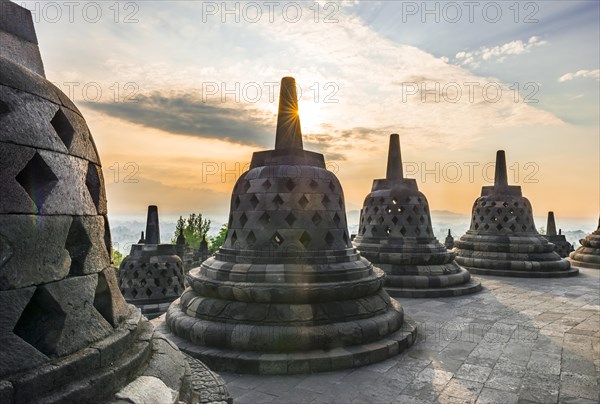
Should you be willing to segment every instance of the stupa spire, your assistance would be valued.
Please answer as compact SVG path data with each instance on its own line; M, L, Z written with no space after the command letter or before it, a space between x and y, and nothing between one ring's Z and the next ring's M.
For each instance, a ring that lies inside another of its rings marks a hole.
M508 188L507 170L505 152L504 150L498 150L496 156L495 175L494 186L497 188Z
M400 143L398 134L391 134L390 137L388 156L387 168L386 179L391 180L399 179L403 179L403 171L401 154Z
M146 229L146 233L145 244L160 244L160 234L158 214L158 208L154 205L150 205L148 208Z
M300 119L298 112L298 100L296 88L296 83L294 77L284 77L281 81L278 113L276 135L275 149L303 149L302 137Z
M548 236L553 236L557 235L556 231L556 227L554 213L553 211L549 211L548 214L546 232L547 237Z

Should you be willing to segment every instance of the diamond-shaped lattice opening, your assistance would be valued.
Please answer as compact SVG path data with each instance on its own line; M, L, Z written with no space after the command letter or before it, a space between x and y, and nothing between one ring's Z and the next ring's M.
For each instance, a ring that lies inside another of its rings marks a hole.
M412 216L408 216L406 220L408 223L412 223L413 219Z
M240 196L236 196L235 200L234 201L234 205L235 209L238 209L240 205L241 201L239 197Z
M325 194L322 199L322 204L327 207L327 204L331 203L330 202L330 198Z
M391 228L388 226L385 231L387 235L390 235L391 233Z
M139 277L139 273L137 270L133 272L132 277L134 279L138 279Z
M503 202L502 206L503 204L503 207L508 207L509 206L507 202Z
M425 221L425 217L423 216L421 216L419 220L422 225Z
M339 225L341 221L341 219L339 215L337 214L339 213L335 213L335 215L333 217L333 221L336 226L340 226Z
M394 197L393 199L392 197L392 204L396 205L398 204L398 200Z
M373 217L369 216L367 218L367 223L370 224L371 224L372 220L372 218Z
M146 293L147 297L149 297L153 294L152 293L151 289L147 288L149 289L146 289Z
M338 203L340 208L343 208L344 207L344 203L342 198L341 195L338 199Z
M237 235L236 231L233 231L232 235L231 236L231 240L232 244L235 244L236 243L238 238Z
M517 207L519 206L519 202L514 202L514 206Z
M366 227L363 227L361 230L361 234L364 235L366 232Z
M310 244L311 238L309 234L305 231L304 231L301 236L299 240L305 248L308 248L309 244Z
M375 213L375 214L379 211L379 207L374 207L373 209L373 213Z
M476 223L474 227L475 227L475 231L476 230L479 228L479 224Z
M73 276L82 275L84 274L84 265L88 254L92 247L92 243L88 234L80 218L74 218L71 224L65 244L65 248L69 253L71 260L69 275Z
M273 201L276 205L281 206L284 202L282 198L281 198L279 194L278 194L274 197Z
M485 214L490 214L491 213L491 209L490 208L486 208L485 210Z
M392 210L390 207L386 207L386 213L391 214Z
M385 201L386 200L382 197L380 197L379 200L379 204L383 204Z
M32 158L16 177L16 181L23 187L35 204L39 211L42 207L45 201L59 180L37 151Z
M333 182L331 180L329 183L329 188L332 192L335 191L335 186Z
M247 192L250 188L251 186L250 181L245 181L243 186L244 192Z
M310 188L314 190L314 189L318 188L319 184L313 179L309 184Z
M400 232L404 237L405 235L407 231L407 230L403 225L400 230Z
M516 215L515 220L518 224L520 222L520 218L521 217L517 216Z
M102 184L100 181L100 176L98 173L98 167L92 163L88 163L88 171L85 177L85 186L86 186L94 204L97 212L100 207L100 191Z
M526 231L527 227L524 223L522 226L522 230L525 231Z
M240 222L242 226L242 228L244 227L248 220L248 219L245 213L241 213L243 214L240 217Z
M498 223L496 227L497 229L497 230L501 231L503 228L502 224L500 223Z
M322 219L321 214L320 216L318 212L314 214L312 218L312 221L315 226L318 226L322 221ZM364 217L363 220L364 222Z
M496 222L498 220L497 217L493 216L491 217L491 221Z
M509 219L506 215L505 217L504 215L503 220L505 223L509 221Z
M233 220L233 216L231 213L229 216L228 224L228 228L231 228L232 226Z
M488 230L490 226L487 224L485 224L484 227L485 230Z
M143 279L140 281L140 286L143 287L145 287L147 282L145 281L147 280Z
M135 298L137 297L138 293L137 289L133 289L131 292L132 297Z
M405 207L404 206L400 206L398 209L398 212L401 214L405 211Z
M307 199L305 195L303 195L298 202L300 206L301 206L304 210L309 203L309 200Z
M253 246L256 242L256 237L253 231L250 231L250 232L246 238L246 243L247 241L248 246Z
M10 112L10 108L9 108L8 104L1 100L0 101L0 115L5 114L9 112Z
M292 212L291 212L286 216L285 221L289 224L287 225L292 226L295 221L296 221L296 217L294 216Z
M277 232L275 232L271 239L272 243L277 247L279 247L284 242L284 238Z
M256 195L253 195L251 199L250 198L250 202L255 210L255 208L256 208L259 202L258 197L257 199Z
M425 230L425 231L429 236L432 232L428 226Z
M498 207L497 212L499 215L502 214L503 210L502 208L499 208Z
M13 330L13 333L46 355L50 355L55 353L63 332L66 316L59 304L49 292L42 287L38 287L31 299L23 311Z
M268 190L272 185L271 183L268 179L263 182L262 187L266 190Z
M66 116L63 111L59 108L51 121L52 126L63 143L68 150L72 143L74 137L75 131L73 127Z
M416 215L419 211L419 209L417 205L414 205L412 211L413 209L413 211Z
M392 221L394 224L395 225L397 224L399 220L398 219L395 215L392 219Z
M416 227L414 231L417 236L420 235L421 231L419 227Z
M295 182L292 179L288 179L285 185L287 189L291 192L296 186Z
M496 206L496 202L494 201L492 201L491 204L492 207L495 207Z
M324 239L327 244L331 247L335 239L335 238L332 233L328 231Z
M264 226L268 225L270 221L270 215L266 212L264 212L259 219L259 222Z
M168 277L166 281L166 282L168 286L173 286L171 285L175 282L173 282L173 278L172 277Z
M377 221L379 224L383 224L385 219L381 216L380 215Z

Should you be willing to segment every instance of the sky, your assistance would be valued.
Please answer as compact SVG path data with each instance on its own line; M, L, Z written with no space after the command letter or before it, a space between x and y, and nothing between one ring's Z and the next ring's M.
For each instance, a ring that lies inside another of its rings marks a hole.
M444 210L468 215L483 186L491 184L496 150L506 150L510 183L520 185L538 217L554 210L556 218L588 218L593 228L600 212L600 48L599 39L600 1L473 2L349 1L244 2L178 1L31 2L17 2L32 10L47 77L72 98L87 119L102 160L111 217L144 217L147 205L156 204L164 215L180 216L199 211L219 223L227 220L231 192L237 178L247 167L253 152L274 147L278 83L283 76L294 76L301 91L299 106L305 149L323 153L330 170L336 173L344 189L347 210L359 210L374 178L384 177L389 133L399 133L406 176L416 179L432 210Z

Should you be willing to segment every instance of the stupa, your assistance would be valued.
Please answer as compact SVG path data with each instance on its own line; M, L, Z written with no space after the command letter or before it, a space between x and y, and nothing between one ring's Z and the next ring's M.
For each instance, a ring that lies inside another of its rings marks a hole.
M422 297L457 296L476 292L482 289L480 282L471 279L471 274L454 261L455 255L436 239L433 233L427 199L418 189L416 180L404 178L403 173L399 136L393 133L390 137L386 178L374 180L371 193L366 196L360 216L359 231L353 243L362 255L386 273L385 288L391 296Z
M349 239L342 188L334 174L326 170L323 155L303 149L295 82L292 77L284 77L281 82L275 149L254 153L250 167L237 181L232 194L227 238L217 253L189 272L187 278L190 285L179 301L174 302L167 312L165 332L182 350L204 361L212 368L244 373L281 374L327 371L359 366L383 360L397 354L413 343L416 333L415 323L406 317L400 304L383 290L384 273L358 254Z
M578 249L570 254L569 259L571 263L575 266L587 268L600 269L600 218L599 221L597 230L589 235L584 239L580 239L579 241L581 245Z
M454 248L454 238L451 233L451 229L448 229L448 233L445 239L444 246L445 244L446 249L450 250Z
M177 252L177 246L172 244L161 244L158 214L158 207L149 205L148 210L144 243L133 244L129 255L122 260L119 270L119 287L127 302L136 305L148 319L153 319L165 313L171 303L180 296L184 289L184 278L183 263Z
M521 186L508 186L505 152L501 150L497 152L494 185L482 187L481 195L473 205L470 229L455 243L457 255L456 261L473 273L487 275L527 277L561 277L578 275L578 270L570 267L569 262L558 255L554 250L555 246L538 233L534 223L532 208L528 199L522 196Z
M546 232L544 236L547 240L555 245L555 252L562 258L568 257L571 252L574 251L572 244L568 242L560 229L557 235L554 212L550 211L548 214Z
M194 376L182 353L170 342L160 335L135 307L128 305L119 291L115 271L111 264L111 240L102 172L97 151L84 118L68 97L46 79L30 11L7 0L0 0L0 142L0 400L3 404L20 403L61 403L142 402L144 394L150 393L158 402L170 403L199 401L200 393L191 389Z

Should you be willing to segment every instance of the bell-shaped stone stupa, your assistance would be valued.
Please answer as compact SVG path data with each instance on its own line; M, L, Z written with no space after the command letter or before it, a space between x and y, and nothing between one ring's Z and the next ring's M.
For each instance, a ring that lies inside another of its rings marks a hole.
M282 78L275 150L254 153L249 170L241 175L233 190L227 236L222 248L199 267L191 270L187 277L190 287L169 309L166 318L171 338L186 352L205 361L212 367L228 371L279 374L325 371L359 366L386 359L411 345L416 334L414 323L406 318L399 303L389 297L383 288L384 273L358 254L349 240L342 187L334 174L326 170L323 155L303 150L295 82L292 77Z
M473 205L470 229L456 242L457 262L465 267L472 273L487 275L528 277L561 277L578 275L578 269L571 268L567 259L562 259L554 250L555 246L538 233L534 223L531 204L528 199L522 196L521 187L508 185L505 151L499 150L496 157L495 176L494 186L483 186L481 195Z
M566 240L560 229L557 235L554 212L550 211L548 214L546 232L544 236L547 240L555 245L555 252L562 258L568 257L571 252L574 251L572 244Z
M454 248L454 238L451 233L451 229L448 229L448 233L445 239L444 246L445 244L446 249L451 250Z
M575 251L571 253L569 259L573 266L588 268L600 269L600 220L599 218L598 229L583 239L579 240L581 246Z
M111 237L108 224L105 191L99 156L84 118L68 97L46 79L30 12L12 2L0 0L0 402L4 404L19 403L88 403L117 402L140 403L147 394L160 403L198 402L201 396L192 391L193 376L183 354L153 328L135 307L127 304L119 290L115 271L111 264Z
M470 273L454 262L455 254L438 241L433 234L427 198L419 191L415 180L404 178L403 173L399 138L398 134L391 134L390 139L386 179L374 179L371 193L366 196L360 217L358 236L354 240L354 244L361 254L386 273L386 289L391 296L419 297L457 296L476 292L482 289L480 282L471 279Z
M170 304L179 297L185 288L184 281L183 263L177 252L177 245L160 243L160 236L158 210L157 206L149 206L148 210L145 237L144 243L133 244L129 255L122 260L119 270L119 286L127 302L136 305L148 319L153 319L166 312Z

